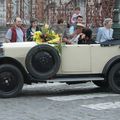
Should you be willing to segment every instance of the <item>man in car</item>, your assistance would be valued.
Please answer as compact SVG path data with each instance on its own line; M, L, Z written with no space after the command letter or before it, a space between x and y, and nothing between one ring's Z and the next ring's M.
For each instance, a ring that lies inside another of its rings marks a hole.
M84 27L85 27L82 23L78 23L80 24L77 24L75 32L70 36L72 38L66 39L68 38L63 38L63 42L65 42L67 44L78 44L79 37L81 36L82 40L85 36L86 35L82 32Z

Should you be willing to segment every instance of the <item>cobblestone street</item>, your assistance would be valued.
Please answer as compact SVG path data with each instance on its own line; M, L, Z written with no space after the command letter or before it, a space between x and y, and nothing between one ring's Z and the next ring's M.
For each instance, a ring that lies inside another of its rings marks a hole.
M0 99L0 107L1 105L0 114L0 120L4 120L2 119L9 120L83 120L81 119L88 120L108 120L106 119L113 120L119 120L120 102L120 97L118 94L114 94L112 93L108 90L103 90L90 83L75 85L71 85L56 83L52 83L54 84L34 84L31 86L25 86L21 95L16 98L6 99Z

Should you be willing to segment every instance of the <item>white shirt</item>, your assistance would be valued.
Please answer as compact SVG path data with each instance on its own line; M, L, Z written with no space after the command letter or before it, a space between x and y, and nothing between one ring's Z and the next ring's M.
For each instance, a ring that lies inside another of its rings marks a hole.
M71 40L70 38L70 42L74 44L78 44L78 40L80 36L80 34L77 35L75 35Z

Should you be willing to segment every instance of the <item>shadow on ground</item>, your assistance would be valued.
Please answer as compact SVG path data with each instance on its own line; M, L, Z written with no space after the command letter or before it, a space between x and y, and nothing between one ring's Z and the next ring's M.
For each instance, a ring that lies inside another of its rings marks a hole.
M87 94L100 93L107 94L105 93L110 93L110 90L107 88L102 88L94 86L89 87L85 86L87 87L83 87L76 85L78 86L74 85L69 85L65 84L67 85L53 86L43 87L27 88L23 89L23 90L19 97L29 97L27 96L32 97L43 97L54 96L58 96L73 95L80 95Z

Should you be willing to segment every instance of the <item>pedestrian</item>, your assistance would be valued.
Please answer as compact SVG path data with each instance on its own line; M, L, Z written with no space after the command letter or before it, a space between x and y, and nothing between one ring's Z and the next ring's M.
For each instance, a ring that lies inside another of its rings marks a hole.
M112 39L113 35L113 29L111 28L113 23L113 20L110 18L106 18L103 23L104 26L99 28L98 30L96 42L99 43L104 42L108 40L112 40L113 38Z
M53 31L54 30L57 34L62 35L63 34L64 24L64 20L61 18L57 20L57 24L55 24L51 27Z
M31 25L30 26L27 30L26 35L27 41L33 41L33 36L36 31L41 31L39 27L38 28L38 23L37 19L33 18L30 22Z
M24 42L25 40L25 31L22 25L22 21L20 17L16 17L14 20L14 24L7 32L5 38L6 38L5 42Z
M69 31L70 27L70 25L71 24L67 23L65 29L64 27L63 38L67 38L68 39L70 35Z
M75 23L71 25L69 31L69 32L71 36L74 32L76 28L77 24L80 24L78 23L83 24L83 17L81 16L77 16L76 21Z
M70 44L72 43L68 40L70 39L74 36L70 35L69 31L70 27L70 24L68 22L64 30L64 32L62 37L62 41L68 44Z
M76 7L73 14L71 18L71 24L77 23L76 22L76 20L78 16L81 16L80 9L80 7Z

